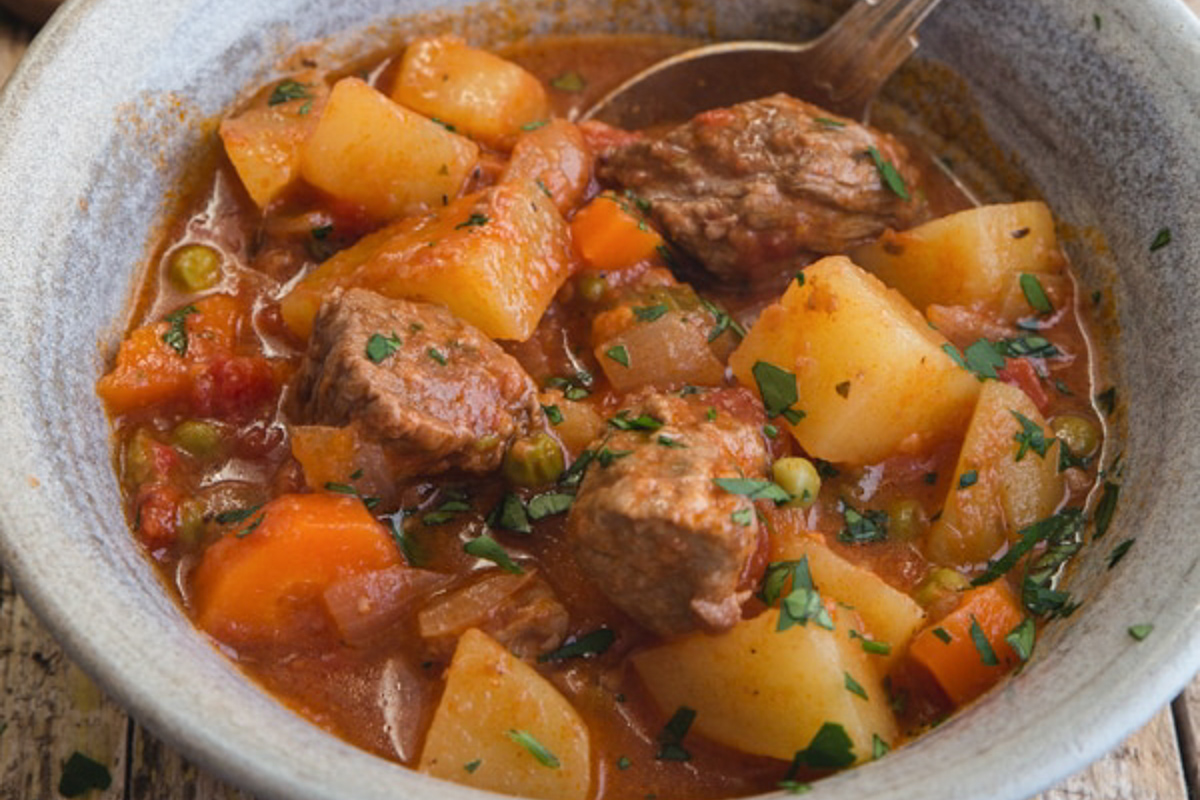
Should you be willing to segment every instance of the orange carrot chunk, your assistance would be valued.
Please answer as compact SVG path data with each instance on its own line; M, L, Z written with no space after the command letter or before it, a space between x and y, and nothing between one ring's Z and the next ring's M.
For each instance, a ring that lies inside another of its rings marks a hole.
M927 669L947 695L957 706L976 698L996 683L1019 662L1019 657L1004 638L1023 621L1024 615L1016 598L1002 580L964 592L957 608L940 621L925 628L914 637L909 648L909 657Z
M371 515L358 497L322 493L282 495L240 521L237 531L216 542L205 553L193 576L192 600L198 625L217 639L233 646L287 644L330 624L322 599L323 592L337 581L403 564L398 551L384 526Z
M665 243L660 235L648 226L633 206L633 201L605 192L592 200L571 219L570 228L575 247L586 269L601 271L616 271L634 266L655 256L657 249Z

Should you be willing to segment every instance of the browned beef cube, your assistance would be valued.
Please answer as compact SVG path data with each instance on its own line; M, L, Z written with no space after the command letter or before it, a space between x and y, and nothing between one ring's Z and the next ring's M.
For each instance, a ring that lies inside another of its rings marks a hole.
M818 254L838 253L879 236L887 227L904 228L919 220L924 207L911 193L918 175L904 146L889 136L783 94L701 114L659 138L646 137L614 146L605 153L598 173L604 181L616 183L652 203L651 214L672 240L717 276L731 283L753 282L808 263ZM912 199L905 200L888 186L869 148L874 148L882 162L894 166Z
M296 380L295 403L301 422L335 426L354 425L362 442L381 445L397 478L425 475L453 468L482 473L497 468L510 441L543 423L535 386L518 362L478 330L439 306L386 298L369 291L354 289L332 296L319 310L303 365Z
M719 631L730 627L740 619L740 608L757 576L750 574L760 542L760 529L752 503L744 496L730 493L713 482L718 478L763 478L768 459L761 431L764 420L757 400L741 389L713 391L684 398L666 394L651 394L617 418L632 422L632 430L618 430L593 444L593 455L567 522L568 539L579 566L611 601L650 630L667 637L697 629Z

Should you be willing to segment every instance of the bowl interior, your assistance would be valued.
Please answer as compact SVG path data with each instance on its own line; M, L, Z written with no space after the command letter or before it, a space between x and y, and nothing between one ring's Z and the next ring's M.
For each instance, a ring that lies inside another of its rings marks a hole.
M194 758L266 798L470 797L479 793L440 783L365 754L308 725L255 688L184 618L134 544L121 514L106 422L93 387L124 327L126 308L171 189L185 174L186 158L212 131L209 121L248 87L271 78L273 63L295 43L329 37L327 48L347 54L401 40L414 30L455 30L476 41L514 40L544 32L658 31L717 38L807 38L833 18L832 4L791 0L693 0L687 3L529 0L467 8L466 3L381 0L327 3L305 0L77 0L48 26L5 91L0 111L0 261L7 269L0 313L8 355L0 364L0 438L9 448L0 470L0 553L23 593L70 652L144 721ZM1200 144L1200 24L1172 0L1146 0L1133 10L1119 0L1095 0L1093 16L1051 1L943 3L922 32L922 54L961 74L1003 162L1020 168L1074 234L1066 240L1088 297L1098 291L1119 410L1109 465L1120 451L1121 501L1107 538L1085 550L1069 587L1084 604L1070 619L1051 626L1026 672L909 748L817 785L821 796L1024 798L1099 755L1162 706L1200 667L1200 542L1191 531L1200 514L1200 496L1187 490L1200 458L1200 400L1190 389L1200 378L1200 246L1200 173L1185 167ZM1116 570L1107 570L1107 554L1118 542L1135 536L1138 542ZM1136 644L1125 629L1148 621L1156 626L1151 638ZM1149 245L1164 227L1172 232L1172 244L1152 252ZM951 116L940 122L947 137L962 133Z

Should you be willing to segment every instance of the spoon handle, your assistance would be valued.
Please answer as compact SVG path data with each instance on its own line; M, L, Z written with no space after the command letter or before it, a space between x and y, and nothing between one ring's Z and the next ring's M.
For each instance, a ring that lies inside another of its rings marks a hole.
M820 78L816 84L826 92L835 106L846 108L866 108L883 83L918 46L915 30L941 0L859 0L820 37L814 42L806 55L806 63Z

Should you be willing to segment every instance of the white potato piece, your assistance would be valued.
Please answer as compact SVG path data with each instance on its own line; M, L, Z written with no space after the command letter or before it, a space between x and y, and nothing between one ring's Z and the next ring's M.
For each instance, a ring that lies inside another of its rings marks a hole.
M1018 530L1054 513L1064 498L1064 482L1058 471L1059 444L1032 400L1020 388L990 379L985 383L969 426L941 516L930 528L925 548L931 559L944 565L964 566L988 560L1007 541L1015 541ZM1040 429L1046 446L1044 457L1031 448L1017 461L1020 444L1016 438L1023 430L1023 424L1014 414L1020 414ZM972 474L975 480L962 488L963 476Z
M221 121L219 131L226 153L247 192L260 209L265 208L299 176L304 143L315 129L329 94L323 74L316 71L306 71L272 84L259 93L249 105L235 115Z
M923 608L908 595L892 586L868 568L854 564L831 550L819 534L802 534L794 537L772 537L771 561L797 560L807 557L814 586L823 598L830 599L851 607L858 613L871 639L888 644L891 649L888 655L871 657L882 675L902 652L911 638L924 624L927 616Z
M1039 201L984 206L955 213L902 232L888 231L877 241L851 251L850 258L900 292L920 310L932 304L974 306L985 309L1009 321L1034 314L1018 283L1023 272L1037 276L1047 290L1059 294L1057 285L1065 281L1065 261L1057 243L1053 219L1047 206Z
M359 242L329 259L301 280L280 302L282 319L295 334L306 339L321 301L335 288L364 287L388 297L439 303L492 338L526 340L533 332L556 292L572 273L566 225L554 202L532 183L518 180L466 196L430 214L405 218L362 238Z
M399 105L358 78L352 76L336 82L317 126L304 144L300 173L309 183L339 199L358 205L374 217L389 219L443 205L443 198L456 198L478 157L478 147L473 142Z
M590 793L592 770L588 729L570 703L544 678L481 631L472 628L462 635L446 676L446 686L428 732L418 766L421 771L460 784L504 794L546 800L584 800ZM515 740L516 732L527 734L558 762L548 765L534 755L530 748Z
M949 343L899 294L842 256L827 257L805 269L803 286L793 280L779 302L767 307L729 360L738 382L759 393L753 369L761 361L794 375L799 400L793 407L806 415L794 424L780 416L772 422L787 424L807 454L829 461L859 465L873 463L899 452L917 452L941 439L962 433L979 391L979 381L956 363L943 348Z
M850 637L849 613L834 608L834 631L820 627L814 621L777 632L779 611L774 608L715 637L696 633L633 656L634 666L663 713L668 716L684 705L697 711L692 729L711 739L744 752L791 760L797 751L806 748L824 723L841 724L852 741L856 762L870 760L874 735L890 745L896 740L897 726L880 679L858 640ZM863 689L866 699L847 689L847 675Z
M451 125L457 130L494 148L507 150L511 147L524 126L549 120L551 112L546 92L538 79L521 67L494 54L468 46L462 39L452 36L418 38L407 46L391 94L394 100L420 113Z

